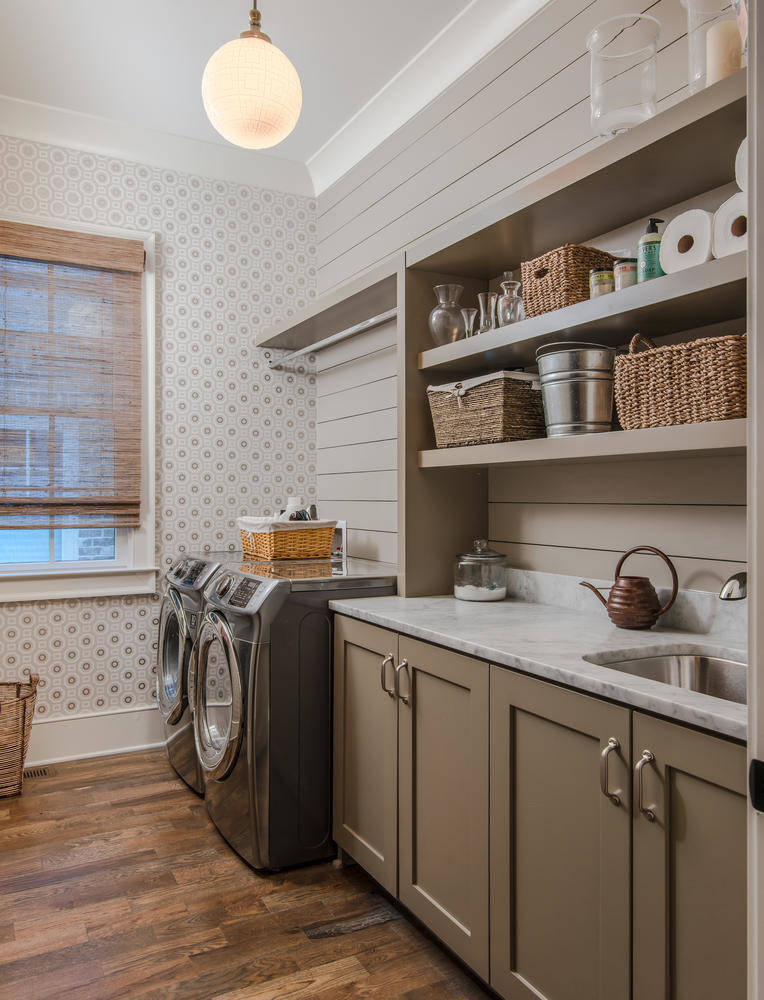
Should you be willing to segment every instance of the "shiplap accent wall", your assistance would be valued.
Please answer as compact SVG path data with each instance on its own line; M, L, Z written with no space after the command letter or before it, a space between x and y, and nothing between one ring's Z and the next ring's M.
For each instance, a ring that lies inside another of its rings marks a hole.
M636 9L628 0L594 0L583 7L572 0L554 0L470 71L318 198L318 289L327 290L461 217L589 150L602 140L592 136L589 121L589 59L584 42L590 29L604 18ZM745 459L734 457L717 460L694 459L576 465L536 469L490 470L488 517L491 543L509 554L511 565L599 579L610 579L619 553L638 543L663 547L676 561L682 587L715 591L728 574L741 568L745 557ZM658 17L662 24L658 61L659 111L687 96L686 14L678 0L660 0L637 7ZM328 498L364 480L327 475L327 460L370 459L368 447L342 442L331 450L319 423L319 492ZM656 560L639 556L626 567L634 573L645 572L662 585L669 577ZM603 237L602 245L614 250L632 242L643 229L642 222ZM382 517L382 493L372 503L364 481L362 507L378 525ZM710 192L705 207L713 209L730 191ZM351 495L344 492L333 509L351 511ZM326 389L319 374L319 419ZM392 497L394 478L381 479ZM365 386L369 375L363 370L358 385Z
M395 563L397 558L397 327L395 318L381 326L320 351L316 356L318 501L321 516L348 520L347 550L349 555Z
M554 0L410 121L318 197L318 291L331 288L465 213L582 153L601 140L592 136L589 120L589 59L584 42L590 29L606 17L635 10L629 0L594 0L583 7L574 0ZM641 7L662 22L658 66L659 107L667 107L686 95L686 17L679 0L663 0Z

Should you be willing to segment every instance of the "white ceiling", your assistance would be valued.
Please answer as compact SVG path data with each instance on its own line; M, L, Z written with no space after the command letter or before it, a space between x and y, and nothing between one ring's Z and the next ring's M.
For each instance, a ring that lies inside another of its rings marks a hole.
M269 153L240 153L251 164L264 155L309 166L313 189L323 189L433 97L540 5L542 0L344 0L260 0L264 29L294 63L302 79L304 99L302 115L293 135ZM249 0L0 0L0 96L30 103L12 116L15 123L59 109L104 120L100 134L118 126L133 133L139 129L215 145L213 157L231 159L231 147L214 131L203 111L199 83L208 55L248 26ZM270 174L277 163L261 161ZM88 131L99 132L91 120Z

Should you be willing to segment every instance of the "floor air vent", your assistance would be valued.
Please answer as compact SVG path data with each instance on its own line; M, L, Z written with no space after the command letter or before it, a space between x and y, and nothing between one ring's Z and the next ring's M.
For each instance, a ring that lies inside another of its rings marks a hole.
M53 768L49 767L41 766L39 767L33 767L25 769L23 773L23 780L29 780L47 777L53 774Z

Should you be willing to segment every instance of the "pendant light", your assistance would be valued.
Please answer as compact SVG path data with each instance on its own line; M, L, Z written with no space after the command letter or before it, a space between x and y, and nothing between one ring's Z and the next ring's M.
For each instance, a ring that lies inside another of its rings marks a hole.
M206 65L202 80L202 94L205 111L212 125L229 142L248 149L263 149L275 146L290 134L298 121L302 104L302 89L298 74L290 60L261 30L261 15L255 0L250 16L250 28L215 51Z

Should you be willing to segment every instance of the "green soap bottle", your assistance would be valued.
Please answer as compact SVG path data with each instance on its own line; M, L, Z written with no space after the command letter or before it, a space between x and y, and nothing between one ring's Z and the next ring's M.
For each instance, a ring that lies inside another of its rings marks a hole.
M656 218L650 218L646 231L640 239L638 244L637 265L637 278L639 283L661 276L665 274L660 265L660 255L661 235L658 231L658 224L662 224L664 220Z

